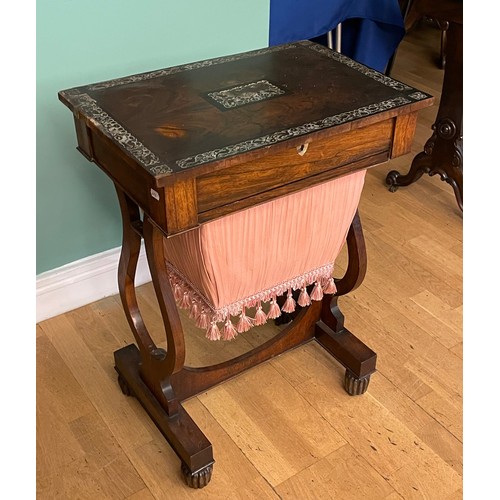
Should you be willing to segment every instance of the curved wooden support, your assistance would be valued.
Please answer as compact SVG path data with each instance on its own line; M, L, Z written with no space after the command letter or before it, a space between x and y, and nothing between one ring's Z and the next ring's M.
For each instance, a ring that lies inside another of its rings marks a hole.
M339 296L345 295L358 287L362 282L366 274L367 266L367 258L366 247L359 214L357 210L352 221L346 238L346 242L348 253L348 267L342 278L335 278L337 292L334 296L326 295L322 302L323 306L322 318L328 318L325 322L335 331L340 331L343 327L343 321L344 317L339 308L337 302ZM291 313L283 313L280 317L275 320L276 325L286 324L297 318L301 310L300 306L296 306L296 310ZM277 298L278 303L281 307L284 303L287 295L285 294ZM297 289L294 293L294 298L297 302L299 292ZM313 285L309 286L309 294L314 286Z
M376 354L344 326L344 316L338 305L339 296L344 295L357 288L362 282L365 276L367 268L367 261L366 248L358 211L356 213L347 235L348 259L348 266L343 278L336 280L337 294L332 297L325 295L322 304L320 321L316 323L315 339L321 345L346 368L346 382L351 376L355 379L369 380L369 376L375 371L376 361ZM349 394L358 394L353 384L345 382L344 386ZM367 382L364 391L368 386Z
M141 374L148 386L157 397L170 415L178 412L179 400L172 387L171 376L183 368L185 360L185 346L183 329L178 311L169 281L163 240L164 234L149 217L145 216L143 228L146 251L149 266L155 291L163 320L167 342L167 351L159 349L152 355L142 360L141 369Z
M185 357L185 346L182 325L173 293L169 281L164 244L164 234L149 217L145 216L144 225L144 238L148 263L150 269L154 287L157 297L166 332L168 350L164 365L165 374L171 375L181 370L184 365Z
M348 267L343 277L335 280L337 289L337 296L345 295L358 287L362 282L366 274L367 266L367 258L366 247L358 210L357 209L347 235L346 242L348 250Z
M237 357L222 363L205 367L186 367L172 377L172 384L177 395L181 401L202 392L239 374L248 369L305 343L314 338L315 330L315 324L319 318L321 306L321 302L313 302L309 307L303 308L293 322L272 338L261 345Z
M138 346L141 358L140 370L143 380L169 414L173 416L178 410L178 400L173 391L169 376L183 368L185 356L184 338L180 319L168 280L163 243L163 234L146 216L143 224L140 218L139 206L125 194L119 186L115 185L121 209L123 224L123 240L118 273L119 290L125 314ZM141 236L144 237L148 261L166 332L168 351L156 346L149 333L140 312L136 296L134 281L140 249Z
M432 158L423 151L415 156L412 162L410 169L406 175L404 175L395 170L389 172L386 177L386 183L390 192L396 192L399 187L407 186L417 181L423 175L429 173L432 167Z
M321 318L333 331L338 332L342 331L344 327L344 317L338 306L338 297L346 294L357 288L362 282L366 274L367 268L367 258L366 247L359 212L356 212L347 235L346 241L348 253L348 265L343 277L335 280L337 289L337 293L329 299L330 296L325 296L322 302L322 307Z
M130 327L142 355L146 358L154 353L157 348L154 342L148 332L140 312L136 296L135 285L135 277L140 250L141 241L142 223L139 208L136 203L131 200L118 185L115 185L122 217L123 238L118 270L118 284L120 296L124 311Z

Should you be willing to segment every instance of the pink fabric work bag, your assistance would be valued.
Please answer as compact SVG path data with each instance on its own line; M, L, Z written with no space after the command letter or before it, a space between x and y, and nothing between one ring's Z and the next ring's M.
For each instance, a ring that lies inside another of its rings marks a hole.
M240 333L279 316L281 311L292 312L296 307L291 291L301 289L297 302L301 306L308 306L311 300L321 300L323 293L336 293L332 275L334 263L345 242L348 230L357 209L365 177L365 171L359 171L205 224L191 231L164 240L171 285L179 307L188 309L197 326L206 330L206 336L212 340L230 340ZM287 299L281 310L275 298L288 292ZM247 316L246 309L256 307L254 318ZM313 284L314 288L309 296L306 287Z

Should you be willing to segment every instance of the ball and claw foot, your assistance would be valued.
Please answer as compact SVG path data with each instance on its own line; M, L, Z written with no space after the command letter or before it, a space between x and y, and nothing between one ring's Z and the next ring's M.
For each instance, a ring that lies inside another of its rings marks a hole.
M187 466L183 462L181 465L181 471L185 481L188 486L192 488L199 489L207 486L211 479L213 467L213 463L195 472L191 472Z
M352 396L360 395L365 393L368 387L370 379L370 375L360 378L357 378L350 370L346 370L345 374L344 383L344 387L347 393Z
M124 378L120 373L118 376L118 382L120 387L123 394L127 396L132 396L132 392L128 384Z
M387 174L386 179L386 183L388 186L388 190L391 192L396 192L399 186L397 184L397 179L400 175L399 171L393 170Z

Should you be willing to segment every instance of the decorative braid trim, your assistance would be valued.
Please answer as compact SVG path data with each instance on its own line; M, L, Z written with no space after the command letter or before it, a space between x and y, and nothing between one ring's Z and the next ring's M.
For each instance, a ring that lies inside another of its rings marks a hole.
M196 326L206 330L206 336L211 340L231 340L239 333L248 331L251 327L264 324L267 319L273 319L282 315L275 298L287 292L291 297L291 290L302 290L298 302L303 307L311 304L311 300L321 300L324 294L336 293L336 287L332 276L334 265L330 263L280 283L267 289L219 308L215 308L206 296L184 275L170 263L166 262L169 273L169 279L177 305L183 309L190 309L190 318L194 319ZM282 310L288 313L295 311L295 301L287 300ZM257 307L255 319L247 316L245 310L253 307ZM315 283L314 289L309 297L306 287ZM239 316L236 327L231 323L231 316ZM269 304L269 309L267 315L263 310L262 304ZM218 323L222 323L219 328Z

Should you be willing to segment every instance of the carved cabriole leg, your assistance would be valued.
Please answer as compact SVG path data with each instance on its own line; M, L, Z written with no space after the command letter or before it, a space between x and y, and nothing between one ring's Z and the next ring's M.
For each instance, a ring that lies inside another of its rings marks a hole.
M348 267L343 277L336 281L337 289L337 294L332 297L326 295L322 302L321 318L316 325L316 340L342 364L346 367L344 386L347 392L351 395L363 394L367 389L371 374L375 371L376 361L376 354L344 326L344 317L338 306L338 297L344 295L358 287L364 279L367 266L366 249L358 212L356 213L347 236L348 258Z
M440 104L435 122L432 126L433 133L426 143L423 152L416 155L407 174L403 175L394 170L389 172L386 177L386 182L391 192L395 192L399 186L407 186L415 182L424 174L432 176L437 174L444 181L452 186L459 208L463 211L463 83L463 32L462 25L450 21L446 30L446 66Z
M125 394L135 396L140 402L181 460L182 473L188 485L195 488L206 486L210 480L214 461L211 444L180 404L171 384L171 376L183 369L185 354L183 330L168 279L163 246L163 235L147 216L141 223L138 206L117 186L117 190L123 221L123 240L118 277L120 293L124 310L138 347L130 345L118 350L114 354L120 387ZM148 332L140 313L136 297L134 282L142 233L144 237L149 266L165 327L168 351L157 347Z
M406 175L402 175L399 171L393 170L388 173L386 179L386 183L388 186L390 192L397 192L398 187L407 186L417 181L424 174L429 173L432 167L432 158L425 151L416 155L412 162L410 169Z

